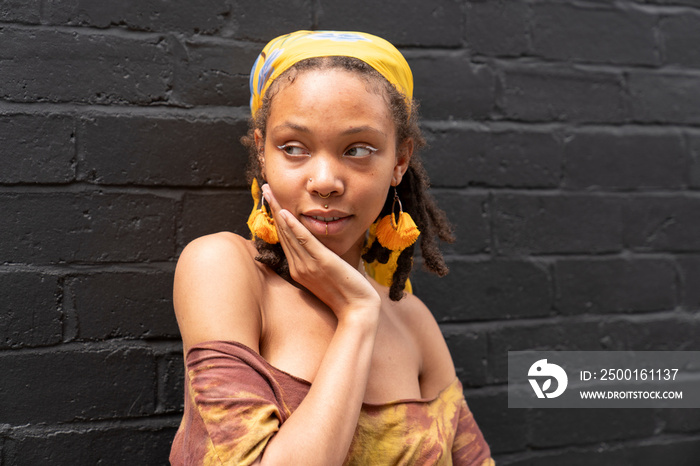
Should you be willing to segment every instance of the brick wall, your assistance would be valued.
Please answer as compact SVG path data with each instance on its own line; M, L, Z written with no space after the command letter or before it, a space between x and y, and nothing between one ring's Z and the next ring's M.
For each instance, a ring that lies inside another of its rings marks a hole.
M437 196L454 221L459 241L444 248L453 272L441 280L416 272L415 287L442 325L472 407L500 465L621 465L695 464L700 454L700 415L697 410L508 410L506 392L507 351L524 349L699 350L700 209L700 3L696 0L483 1L451 0L391 2L311 0L266 1L238 0L99 2L84 0L0 0L0 372L0 466L27 464L164 464L182 409L182 356L171 301L171 280L178 253L194 237L224 229L242 233L251 202L242 176L246 153L237 140L246 128L249 68L265 41L295 29L355 29L379 34L401 47L413 69L430 147L425 156Z

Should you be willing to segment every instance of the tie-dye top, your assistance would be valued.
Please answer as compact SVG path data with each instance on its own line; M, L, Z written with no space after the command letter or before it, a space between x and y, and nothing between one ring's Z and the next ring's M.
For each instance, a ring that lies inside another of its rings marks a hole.
M268 441L305 398L311 383L273 367L252 349L235 342L211 341L191 347L186 359L185 407L182 422L173 442L170 459L172 465L250 465L261 455ZM494 466L489 449L464 399L460 382L456 379L433 399L402 400L381 404L363 404L355 434L345 461L346 465L465 465Z

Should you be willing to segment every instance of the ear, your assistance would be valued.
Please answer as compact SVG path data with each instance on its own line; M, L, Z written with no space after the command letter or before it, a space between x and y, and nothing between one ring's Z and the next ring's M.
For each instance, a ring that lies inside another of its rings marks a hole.
M261 167L261 170L264 176L264 144L265 142L261 132L258 128L254 132L254 139L258 160Z
M402 180L402 178L409 166L410 161L414 148L414 142L412 138L407 139L401 143L397 151L396 162L393 171L392 182L392 186L396 186L400 184Z

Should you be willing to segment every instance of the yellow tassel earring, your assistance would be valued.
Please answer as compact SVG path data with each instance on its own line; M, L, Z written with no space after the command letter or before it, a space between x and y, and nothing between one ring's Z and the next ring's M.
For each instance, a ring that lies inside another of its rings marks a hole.
M259 238L270 244L275 244L279 242L274 220L268 213L262 198L262 194L258 184L257 179L254 178L251 187L251 193L254 203L253 209L248 219L247 224L254 238Z
M393 251L400 251L412 245L421 234L410 215L402 210L402 206L396 189L394 186L394 197L391 212L379 221L376 227L376 237L380 244L386 248ZM399 209L398 220L393 216L397 202Z

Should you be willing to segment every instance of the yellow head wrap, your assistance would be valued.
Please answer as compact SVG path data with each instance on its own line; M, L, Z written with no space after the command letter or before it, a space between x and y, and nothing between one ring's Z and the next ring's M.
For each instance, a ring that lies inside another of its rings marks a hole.
M367 63L382 75L410 100L413 93L413 79L409 65L399 51L389 42L379 37L370 34L358 32L324 31L306 31L302 30L278 37L266 45L253 66L250 77L251 98L250 105L253 116L261 108L265 93L273 81L281 74L297 62L308 58L330 56L345 56L357 58Z

